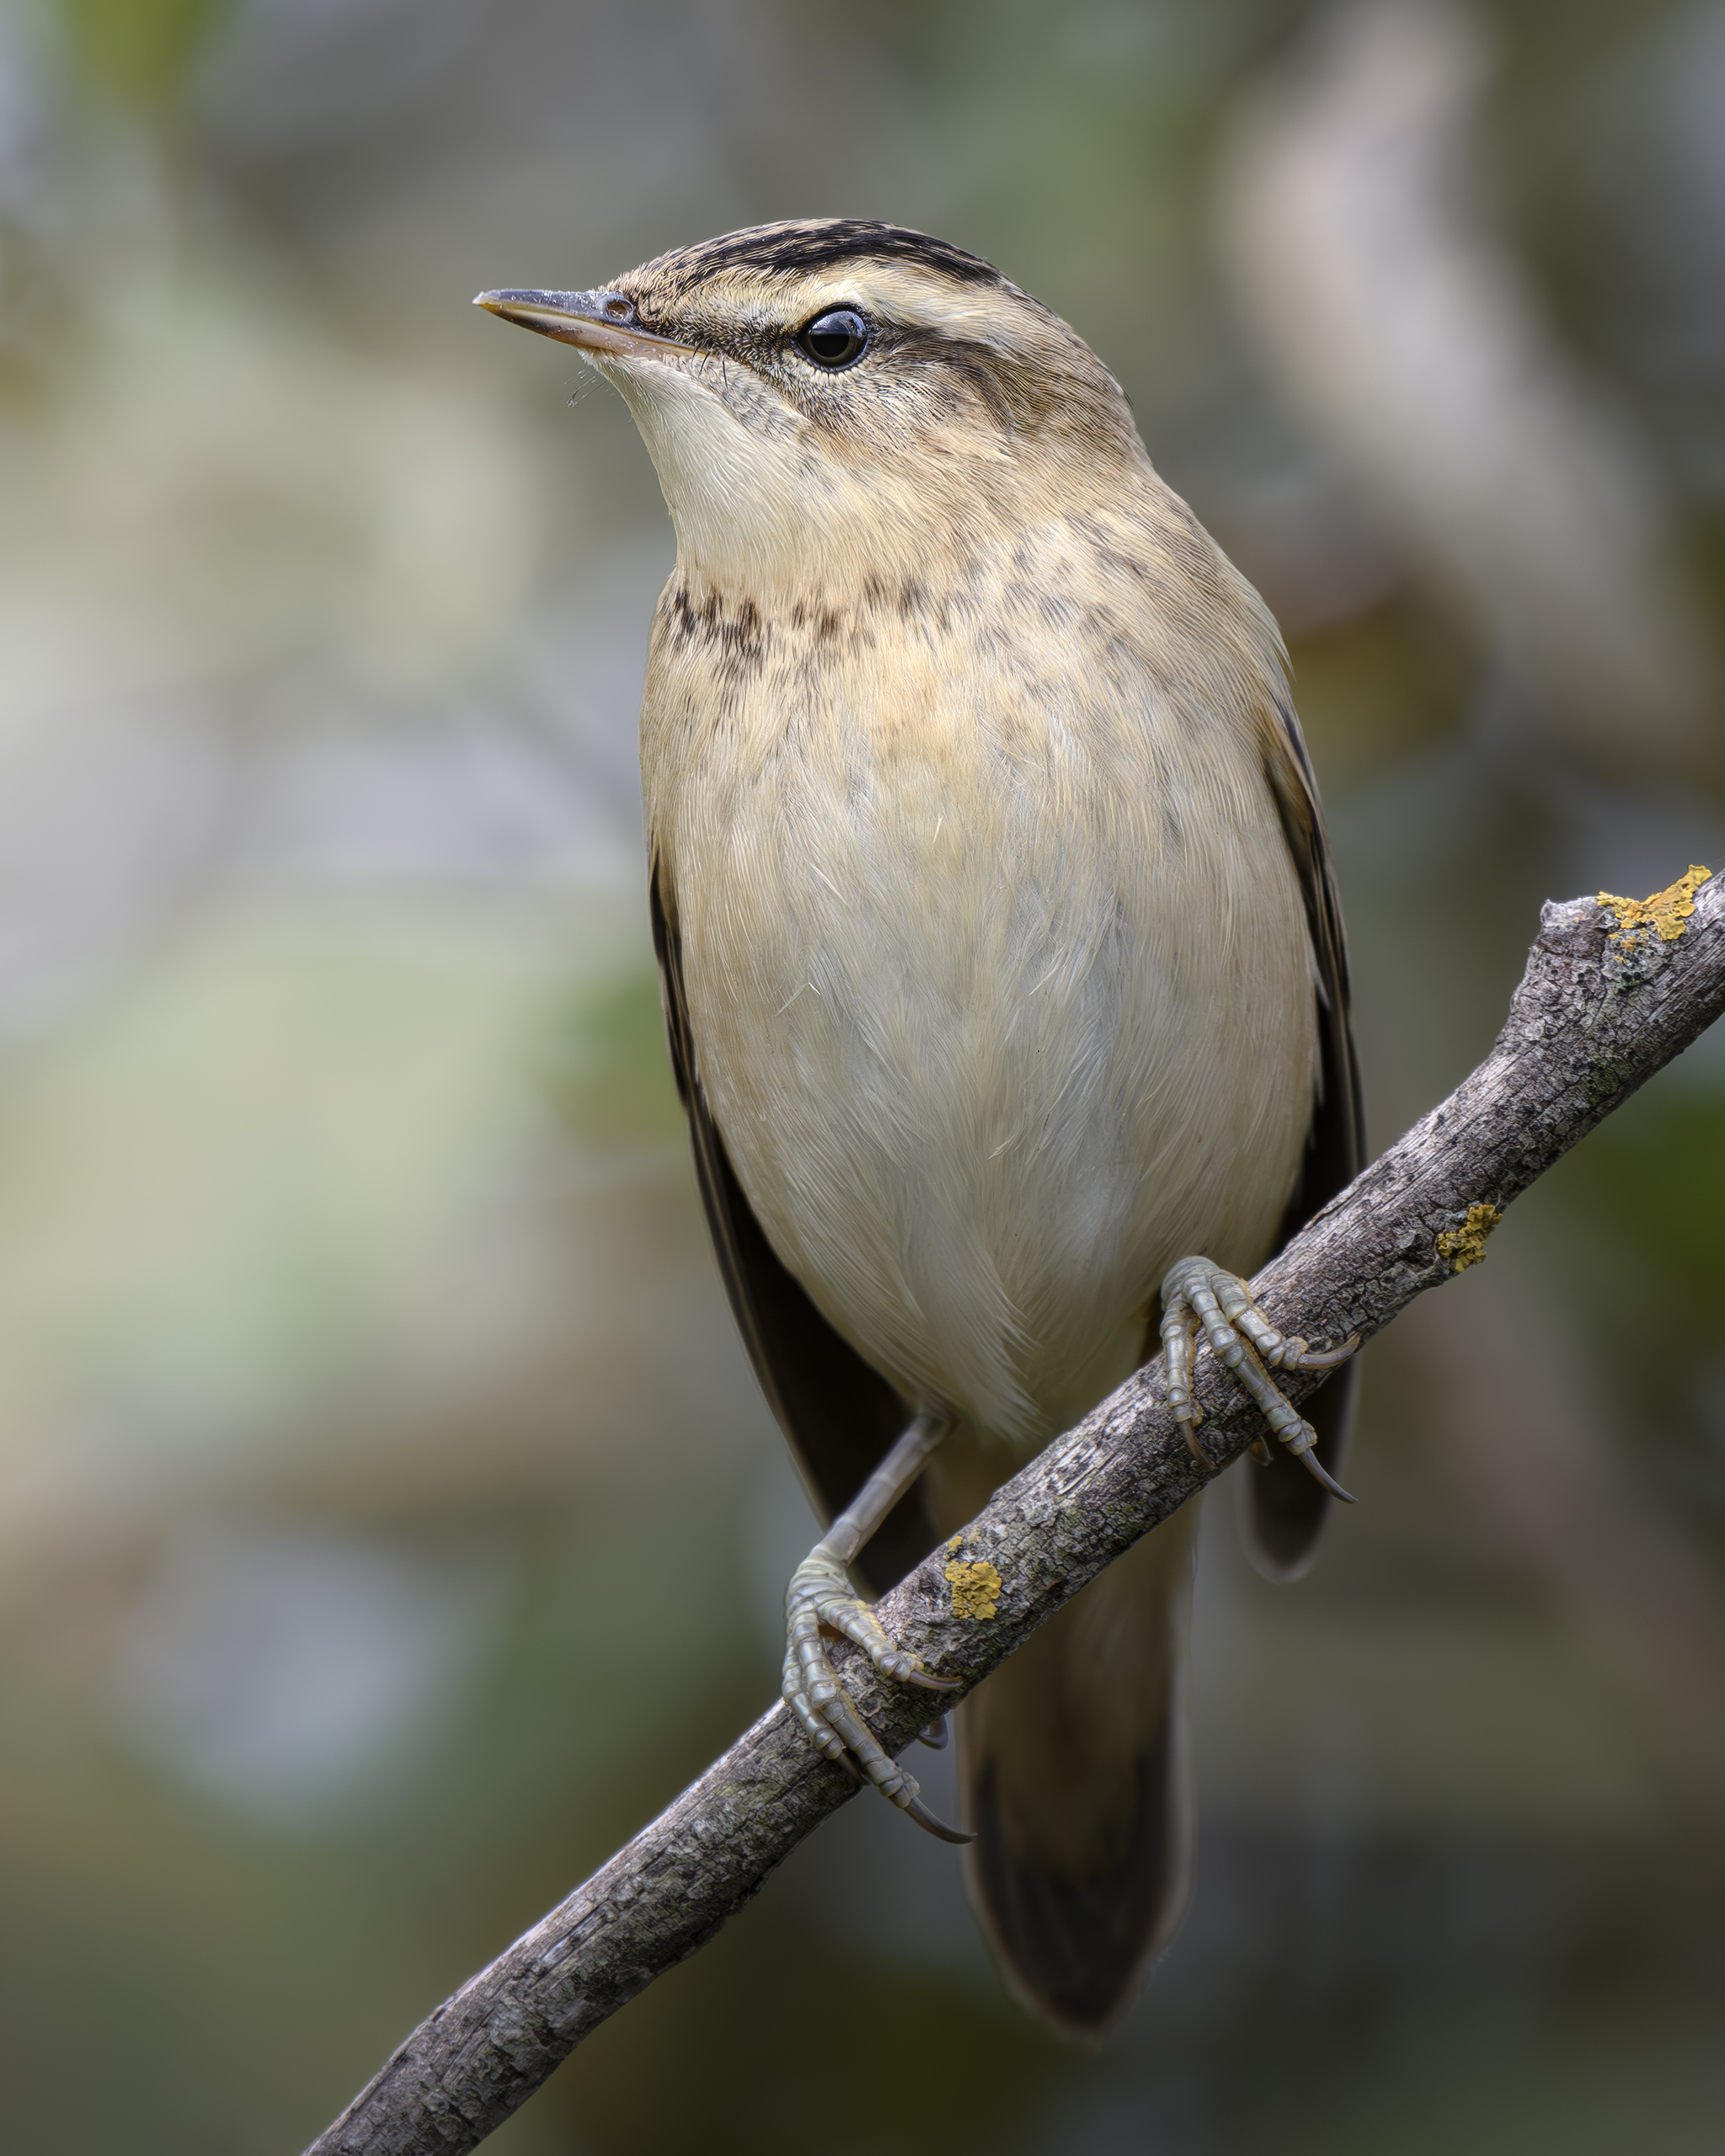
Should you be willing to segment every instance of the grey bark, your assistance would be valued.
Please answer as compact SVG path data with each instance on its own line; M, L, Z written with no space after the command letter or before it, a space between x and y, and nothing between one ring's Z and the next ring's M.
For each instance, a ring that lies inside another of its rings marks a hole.
M1665 913L1664 927L1583 899L1550 905L1503 1029L1491 1054L1461 1087L1355 1180L1255 1279L1254 1292L1274 1324L1316 1341L1370 1335L1483 1250L1482 1230L1555 1161L1706 1028L1725 1007L1725 877L1701 885L1686 920ZM656 1821L416 2030L307 2156L407 2156L470 2150L510 2114L590 2031L662 1972L705 1945L805 1836L857 1792L842 1770L813 1757L782 1705L776 1705ZM883 1624L937 1672L973 1686L1121 1551L1192 1497L1257 1434L1252 1413L1206 1354L1196 1386L1210 1470L1201 1469L1167 1414L1158 1358L1001 1489L964 1534L927 1561L879 1606ZM895 1755L928 1715L927 1694L876 1680L853 1648L835 1657L869 1725ZM1001 1582L991 1618L959 1614L944 1567L953 1560L991 1563ZM1316 1381L1296 1373L1283 1381L1296 1400Z

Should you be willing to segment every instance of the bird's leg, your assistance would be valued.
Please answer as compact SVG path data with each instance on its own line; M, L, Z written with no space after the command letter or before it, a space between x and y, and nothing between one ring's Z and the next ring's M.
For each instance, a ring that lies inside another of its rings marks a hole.
M956 1684L927 1673L911 1654L896 1646L851 1584L846 1567L911 1484L946 1430L944 1418L926 1413L917 1417L876 1469L856 1498L793 1573L787 1593L788 1641L782 1694L814 1748L869 1781L928 1831L949 1842L965 1843L975 1838L944 1824L921 1802L916 1781L874 1740L836 1676L821 1636L823 1631L841 1634L862 1647L881 1673L936 1691L955 1690Z
M1359 1345L1357 1335L1331 1350L1313 1351L1302 1337L1280 1336L1258 1310L1244 1282L1204 1257L1187 1257L1169 1269L1162 1287L1163 1314L1160 1330L1166 1355L1168 1402L1194 1454L1204 1466L1211 1465L1195 1437L1199 1416L1191 1390L1195 1336L1200 1331L1213 1356L1233 1372L1266 1417L1272 1432L1332 1495L1348 1503L1356 1502L1327 1471L1315 1453L1316 1434L1274 1382L1268 1370L1327 1369L1344 1362ZM1260 1441L1251 1449L1267 1460Z

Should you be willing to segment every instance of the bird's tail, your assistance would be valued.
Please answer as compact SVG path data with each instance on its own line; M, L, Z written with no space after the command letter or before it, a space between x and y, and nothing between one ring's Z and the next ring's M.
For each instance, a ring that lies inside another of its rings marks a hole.
M1314 1562L1332 1503L1329 1492L1284 1445L1272 1444L1268 1464L1243 1460L1236 1468L1233 1477L1238 1502L1236 1515L1249 1560L1264 1577L1280 1582L1300 1579ZM1316 1457L1332 1477L1343 1475L1359 1375L1357 1361L1344 1364L1303 1403L1300 1412L1316 1433Z
M1189 1897L1194 1834L1184 1697L1196 1507L1193 1502L1114 1562L986 1680L957 1714L964 1822L979 1838L965 1852L970 1899L1011 1990L1029 2010L1073 2041L1098 2042L1131 2002L1153 1960L1172 1940Z

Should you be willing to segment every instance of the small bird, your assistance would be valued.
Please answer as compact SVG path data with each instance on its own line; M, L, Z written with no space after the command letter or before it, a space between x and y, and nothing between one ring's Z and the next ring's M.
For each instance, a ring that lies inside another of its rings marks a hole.
M761 226L666 253L600 289L487 291L475 304L574 346L621 391L645 438L676 531L677 561L653 617L641 739L653 926L670 1043L709 1225L742 1337L830 1531L790 1582L784 1697L811 1743L964 1850L971 1899L1012 1991L1062 2034L1094 2041L1115 2022L1179 1922L1189 1891L1193 1835L1183 1692L1196 1506L1188 1505L1086 1588L957 1710L964 1828L944 1827L863 1725L827 1656L843 1633L889 1675L937 1693L945 1687L886 1636L852 1579L881 1594L1164 1342L1172 1401L1198 1451L1189 1373L1199 1340L1243 1379L1271 1425L1242 1509L1255 1561L1284 1578L1311 1561L1347 1439L1352 1366L1295 1413L1269 1372L1343 1361L1270 1329L1242 1282L1358 1169L1362 1139L1343 929L1322 816L1269 612L1151 465L1118 384L1068 325L975 255L892 224L828 218Z

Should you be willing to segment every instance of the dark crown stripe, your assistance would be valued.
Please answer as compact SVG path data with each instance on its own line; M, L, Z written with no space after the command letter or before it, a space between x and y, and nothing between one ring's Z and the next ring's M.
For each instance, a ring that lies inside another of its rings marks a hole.
M825 268L858 259L886 257L915 262L960 282L1000 288L1007 281L987 262L947 243L910 229L866 220L836 220L806 225L770 225L743 229L666 258L667 264L702 276L735 267L755 268L770 274Z

